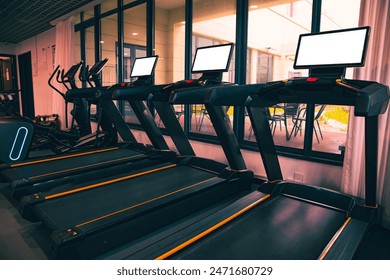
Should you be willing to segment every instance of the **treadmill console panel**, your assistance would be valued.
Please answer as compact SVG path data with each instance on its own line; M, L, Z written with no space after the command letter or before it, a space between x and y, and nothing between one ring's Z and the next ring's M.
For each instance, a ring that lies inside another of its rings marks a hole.
M346 105L355 106L355 115L367 117L374 116L384 113L387 107L390 96L389 91L389 87L372 81L352 80L348 80L331 78L305 77L267 83L260 92L260 96L267 96L268 105L286 102L296 102L316 104L325 104ZM262 107L266 101L262 101Z
M228 71L231 60L234 44L229 43L227 44L215 45L196 48L195 57L192 66L191 72L194 74L199 73L203 75L198 79L188 79L175 82L163 88L162 92L154 96L153 100L168 101L172 103L181 102L184 104L203 102L202 96L204 96L206 92L200 92L196 95L192 93L192 99L189 95L180 101L178 99L177 94L173 93L177 90L183 90L189 88L194 88L208 86L216 86L225 84L222 80L222 73ZM181 94L182 97L185 97Z
M299 78L294 78L286 80L267 83L259 92L259 96L253 95L248 102L255 106L268 106L283 102L290 103L329 104L355 106L355 115L367 117L376 116L384 112L387 108L389 97L389 87L372 81L348 80L344 79L345 71L347 67L359 67L364 66L370 31L370 26L314 33L301 34L299 38L294 64L294 69L309 69L310 73L309 77Z
M186 79L188 80L184 80L178 81L172 84L171 90L180 89L190 87L195 87L202 86L204 85L202 80L198 79Z

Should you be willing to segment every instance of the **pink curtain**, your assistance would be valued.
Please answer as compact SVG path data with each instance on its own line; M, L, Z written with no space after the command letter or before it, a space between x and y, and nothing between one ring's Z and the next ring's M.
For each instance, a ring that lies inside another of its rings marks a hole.
M70 68L70 66L74 64L75 59L74 52L74 27L73 16L67 20L60 22L56 25L56 38L55 61L55 67L60 64L60 69L65 69L65 71ZM61 128L65 129L66 117L70 118L69 116L65 116L65 103L63 98L59 94L55 93L53 95L53 112L55 112L59 115L61 124ZM56 83L56 88L57 86L63 92L65 92L65 87ZM69 107L69 112L71 111L72 105L71 103Z
M361 0L361 4L359 26L371 26L371 32L365 67L357 68L355 72L355 78L358 79L375 81L386 85L390 85L390 53L389 49L390 43L390 1L386 0ZM364 173L364 120L353 116L353 110L351 110L348 130L343 172L342 191L360 197L364 197L364 182L365 178ZM390 108L384 114L379 117L379 145L377 198L381 208L381 213L382 223L385 227L390 228L390 152L389 148L390 142Z

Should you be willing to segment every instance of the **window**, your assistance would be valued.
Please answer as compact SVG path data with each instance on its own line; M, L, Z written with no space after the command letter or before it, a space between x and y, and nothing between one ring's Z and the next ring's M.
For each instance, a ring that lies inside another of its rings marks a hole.
M100 40L101 58L103 59L108 58L108 61L102 72L102 84L105 86L115 85L118 81L117 72L117 65L116 50L118 37L117 34L117 16L115 13L114 15L108 16L101 19L101 36Z
M15 60L14 56L2 55L0 53L0 92L11 92L16 91L13 93L16 93L17 89L15 81L16 74L14 73L15 69Z
M125 82L130 82L131 80L130 76L132 67L136 58L139 57L145 57L146 55L146 48L145 46L141 46L130 44L124 43L124 58L123 71L124 69L123 80ZM124 102L124 108L125 112L124 113L126 122L128 123L135 124L140 124L131 107L128 103L129 102Z
M264 83L268 81L272 81L273 79L274 58L274 54L259 50L248 48L247 55L248 59L247 66L247 71L248 75L246 80L247 84L254 83Z
M299 34L311 32L311 21L312 1L294 1L276 6L264 4L260 5L259 1L251 0L249 6L248 47L247 83L262 83L267 81L278 80L294 77L308 76L308 70L297 70L293 68L293 64L297 42ZM269 120L275 143L279 150L298 155L304 153L306 157L326 158L341 162L345 144L349 110L348 106L321 105L313 104L314 110L313 115L307 116L307 104L278 104L269 109ZM358 20L360 0L353 0L343 1L341 8L340 1L332 0L322 0L321 31L351 27L357 27ZM308 116L314 121L313 131L310 146L305 141L305 127ZM251 125L246 116L244 135L244 140L254 141ZM351 77L352 71L347 71L347 77ZM272 26L272 28L260 28L263 26ZM284 34L276 37L275 34ZM344 10L348 10L347 15Z
M113 10L117 8L117 5L118 1L116 0L106 0L101 3L101 13L103 13Z
M90 66L99 55L103 58L109 56L110 63L103 72L103 81L105 85L121 81L130 81L129 77L133 58L155 53L159 58L155 72L155 84L165 84L189 78L198 78L199 74L194 76L189 73L190 65L197 47L233 42L245 36L235 32L243 27L235 25L243 20L243 3L235 0L220 1L214 0L154 0L154 12L148 11L149 1L124 0L122 5L118 7L118 0L106 0L99 5L98 20L94 20L94 8L83 12L83 16L76 26L76 30L85 38L79 42L82 58ZM248 7L247 44L237 50L246 53L246 63L233 55L229 71L222 76L224 81L246 83L251 84L307 76L309 71L293 69L293 65L298 35L311 32L313 3L321 2L321 11L315 11L316 17L321 13L320 24L316 24L320 18L315 19L314 26L322 31L341 28L354 27L358 25L360 0L296 0L274 1L248 0ZM325 105L327 106L299 104L279 104L269 109L269 121L278 151L283 154L309 159L341 163L348 125L349 107ZM198 140L215 141L215 133L208 117L207 112L203 106L186 106L174 105L178 118L189 137ZM234 126L235 131L244 148L255 148L253 133L249 119L242 108L226 108L226 112ZM126 120L132 123L138 123L129 106L120 104L120 108L125 114ZM154 14L155 26L147 25L147 15ZM306 125L314 120L314 127L310 129L310 133L305 131ZM116 48L122 41L124 48L121 55ZM118 30L118 18L123 19L122 30ZM351 79L353 71L348 69L346 77ZM156 121L160 127L164 127L157 114ZM191 38L191 46L186 45L186 38ZM190 27L186 22L187 19L192 20ZM123 56L123 62L118 60L119 55ZM123 17L117 16L123 10ZM191 2L193 7L187 7ZM147 34L153 34L150 38ZM100 38L95 38L99 34Z
M130 71L136 57L141 57L146 56L146 4L144 3L124 10L123 31L124 36L123 41L124 41L123 58L123 76L122 81L126 82L130 81ZM139 124L138 118L135 115L129 103L123 101L122 106L126 122L133 124Z
M248 46L247 83L264 83L270 81L280 80L295 76L307 75L307 71L297 71L293 69L293 65L297 41L299 34L310 32L312 7L311 1L285 1L284 4L262 3L257 0L250 0L249 5ZM269 120L274 139L276 145L303 149L303 137L291 137L293 126L293 121L300 109L300 104L279 104L269 109ZM245 120L244 140L251 141L255 141L251 125L248 117L246 115Z
M80 43L81 35L81 31L77 31L75 34L74 38L75 42L75 61L78 62L82 60L81 57L81 51L78 50L81 50L81 41ZM81 88L82 86L82 82L78 79L76 79L76 83L77 87ZM53 68L52 68L53 70L56 66L54 62L55 54L55 47L54 45L53 56Z
M324 152L334 154L341 154L344 152L348 127L349 112L350 108L349 106L345 106L327 105L321 113L318 109L323 107L316 106L316 111L314 117L315 121L314 126L315 126L314 135L312 143L312 147L313 151ZM321 22L320 29L323 31L346 28L357 27L358 23L360 4L360 0L347 0L343 1L331 0L323 0L322 3ZM347 78L352 78L353 74L353 68L348 68L346 75ZM344 12L348 9L348 13Z
M224 1L217 1L199 0L193 2L193 25L192 48L192 55L191 62L194 58L196 49L199 47L235 42L236 8L236 1L232 0ZM205 109L204 105L194 105L189 106L190 114L190 132L200 134L211 135L215 136L216 134L208 116L207 110ZM223 73L222 80L226 82L234 82L234 55L233 55L228 72ZM224 109L232 124L233 121L234 107L226 108ZM192 75L192 78L199 78L200 74Z
M147 55L146 52L146 47L144 46L135 45L126 43L124 43L124 64L123 71L124 69L123 80L125 82L130 82L131 80L130 76L133 65L136 57L144 57Z
M156 9L155 10L155 52L159 57L159 58L155 71L155 84L165 84L185 79L185 30L186 26L185 17L185 0L172 1L160 0L155 0ZM184 106L179 105L175 105L174 108L176 115L182 126L184 129ZM164 127L164 126L156 112L156 121L159 127Z

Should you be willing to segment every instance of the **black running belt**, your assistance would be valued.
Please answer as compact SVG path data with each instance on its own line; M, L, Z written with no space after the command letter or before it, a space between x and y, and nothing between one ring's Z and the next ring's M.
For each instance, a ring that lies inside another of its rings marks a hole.
M346 213L344 212L320 206L283 196L277 196L260 204L243 215L227 224L174 255L171 259L296 259L317 259L334 235L346 220Z
M36 164L16 166L2 171L2 175L11 182L14 182L20 180L37 180L42 181L52 177L60 177L72 173L76 173L96 168L109 164L112 164L129 161L138 157L144 156L139 152L126 149L117 149L115 150L109 150L105 152L102 152L87 154L81 156L73 157L70 155L54 161L44 161Z
M65 226L74 226L84 231L95 228L99 225L103 224L112 219L116 219L130 214L146 207L150 204L158 203L194 189L209 182L219 182L224 180L212 173L187 166L173 166L172 168L164 169L160 171L118 182L86 190L72 195L68 195L48 200L44 203L36 205L34 209L35 214L52 230L61 229Z

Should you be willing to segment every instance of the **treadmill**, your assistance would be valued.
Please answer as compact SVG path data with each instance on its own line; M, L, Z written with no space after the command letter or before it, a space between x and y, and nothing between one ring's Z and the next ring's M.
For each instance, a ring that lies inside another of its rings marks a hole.
M128 243L136 243L146 235L157 234L163 228L189 218L193 221L199 221L208 213L224 207L251 190L253 175L252 171L247 170L236 141L227 140L217 133L223 146L234 156L228 156L230 167L226 164L192 155L177 157L170 161L134 172L122 173L106 177L105 180L93 179L70 188L65 185L56 188L56 193L46 194L46 199L33 201L33 196L23 198L23 202L29 209L27 219L41 221L50 233L49 241L51 250L48 254L51 258L70 259L86 259L95 258ZM219 56L223 61L211 70L218 79L209 84L213 86L221 85L222 71L227 71L233 48L232 44L198 48L194 66L200 60L204 62L210 58L210 53L219 52L225 55ZM200 89L207 87L204 78L197 80L185 81L166 86L155 96L168 95L184 86ZM223 115L211 114L214 125L225 127L227 120ZM165 124L167 131L172 126L181 126L175 117ZM166 116L174 115L172 106L167 103L165 109L172 114L163 114L162 120L167 122ZM114 91L114 95L125 94L131 87ZM204 77L210 77L206 67ZM216 129L217 132L224 129Z
M99 91L99 102L103 109L108 115L110 120L115 126L122 138L130 138L128 126L114 101L124 101L128 102L152 144L156 148L168 150L168 146L164 139L159 127L156 124L153 116L145 104L149 97L153 93L159 92L169 84L156 85L152 83L153 73L159 56L150 56L145 57L136 58L134 64L130 77L137 80L129 83L121 83L108 88L104 90ZM180 155L194 155L192 148L182 130L180 129L171 136ZM171 120L170 126L173 127L177 124L176 120Z
M72 122L71 126L73 127L75 121L77 122L80 132L80 140L71 147L74 149L81 148L86 146L105 147L114 145L118 142L117 132L110 121L105 112L102 112L101 107L98 101L97 94L98 90L104 88L101 83L100 73L108 62L108 58L98 61L90 68L83 64L79 72L79 80L91 86L81 90L75 85L73 76L73 84L70 89L68 89L64 97L66 103L70 102L74 104L72 112ZM96 132L92 133L90 121L91 116L90 113L92 104L96 105L96 111L98 112Z
M19 199L24 196L34 193L35 199L43 199L39 192L47 191L63 183L76 180L81 181L87 179L82 177L85 172L96 171L95 176L105 173L113 172L116 167L128 170L141 168L168 160L177 155L172 151L169 151L167 145L153 120L142 115L139 116L146 125L145 128L150 139L154 146L152 147L137 143L136 139L124 121L119 112L113 117L111 115L109 121L112 122L125 143L117 146L88 150L81 152L49 157L10 164L0 164L0 178L3 183L9 186L13 198ZM119 85L110 87L79 89L75 89L69 90L67 99L73 99L78 94L78 98L86 98L90 99L95 98L105 90L112 92L117 88L121 87L120 83ZM106 63L105 61L96 63L88 73L96 77ZM147 71L151 72L155 67L149 64ZM149 89L142 86L141 90L148 94ZM141 86L135 83L132 88L136 89ZM107 111L108 116L112 111ZM149 129L154 131L149 134ZM104 169L103 173L99 171Z
M210 93L207 102L214 105L239 105L249 95L245 103L254 131L269 181L263 184L255 191L201 221L170 235L166 238L158 241L150 239L143 242L150 245L144 250L127 249L127 255L121 255L125 259L291 259L351 259L377 216L378 206L376 196L378 116L386 111L390 95L388 86L372 81L344 79L345 67L363 66L370 28L365 26L357 28L300 35L295 61L295 68L310 68L310 77L292 79L268 83L264 85L247 85L214 89ZM312 104L330 104L355 106L355 115L365 119L366 191L364 200L353 196L319 187L289 182L283 180L266 112L268 107L283 102L296 102ZM345 55L354 53L346 60ZM334 48L323 47L333 45L338 46Z

